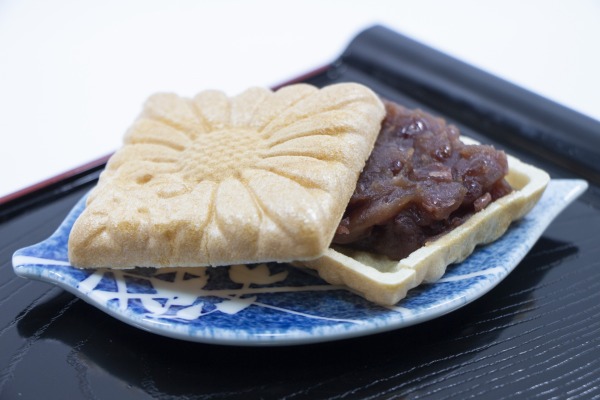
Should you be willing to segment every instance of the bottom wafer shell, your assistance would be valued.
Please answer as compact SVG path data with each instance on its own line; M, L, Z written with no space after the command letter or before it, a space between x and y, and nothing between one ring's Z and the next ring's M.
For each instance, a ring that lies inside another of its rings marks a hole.
M512 156L508 156L509 172L506 178L515 191L490 204L484 209L476 213L461 225L435 240L428 243L400 261L394 261L376 254L336 246L330 247L321 258L302 262L297 264L317 271L324 280L333 285L343 285L367 299L373 302L384 305L393 305L406 296L407 291L425 282L435 282L444 274L448 265L462 261L472 253L477 245L493 242L505 233L511 223L519 219L529 212L541 197L550 179L548 174L542 170L522 162ZM473 142L469 139L462 138L466 142Z

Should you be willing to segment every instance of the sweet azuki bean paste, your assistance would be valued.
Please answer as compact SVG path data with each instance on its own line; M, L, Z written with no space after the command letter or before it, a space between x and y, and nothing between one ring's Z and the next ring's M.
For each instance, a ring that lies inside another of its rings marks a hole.
M458 226L474 213L484 208L493 201L511 192L511 188L504 178L509 171L505 153L486 145L465 145L459 139L459 132L457 128L420 110L409 110L392 102L386 102L387 115L372 153L358 181L357 186L335 235L333 243L385 255L396 260L402 259L428 241Z

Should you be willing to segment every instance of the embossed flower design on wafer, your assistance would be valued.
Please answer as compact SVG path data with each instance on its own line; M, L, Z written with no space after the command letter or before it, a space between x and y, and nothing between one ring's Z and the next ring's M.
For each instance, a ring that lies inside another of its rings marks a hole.
M363 85L339 84L320 89L302 83L274 91L254 87L232 98L219 91L203 91L190 100L171 94L156 94L148 100L141 115L126 134L123 147L111 158L71 235L70 258L75 265L101 267L226 265L235 263L300 260L319 256L328 246L366 159L371 150L385 112L379 98Z

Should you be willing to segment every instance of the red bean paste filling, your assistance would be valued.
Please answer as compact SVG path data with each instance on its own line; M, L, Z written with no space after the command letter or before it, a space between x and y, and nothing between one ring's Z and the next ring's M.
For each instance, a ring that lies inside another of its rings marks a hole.
M472 214L483 209L491 202L511 192L511 188L504 178L509 171L505 153L486 145L465 145L459 139L459 132L457 128L420 110L409 110L392 102L385 102L387 115L382 124L382 128L373 150L359 178L356 188L334 237L333 243L384 255L396 260L402 259L421 246L461 224Z

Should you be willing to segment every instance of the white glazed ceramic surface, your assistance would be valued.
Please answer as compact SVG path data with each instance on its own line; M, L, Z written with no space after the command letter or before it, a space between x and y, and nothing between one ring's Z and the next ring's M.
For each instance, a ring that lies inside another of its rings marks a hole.
M478 298L494 287L516 267L555 217L587 188L587 182L579 180L551 180L540 202L525 218L513 224L502 238L492 244L480 247L464 262L450 266L442 279L433 284L424 285L410 291L407 297L393 307L377 306L342 288L329 285L317 277L286 264L239 265L230 267L114 270L107 269L83 270L70 266L67 256L67 241L72 224L84 207L84 198L79 202L54 234L43 242L17 251L13 256L14 271L19 276L48 282L59 286L124 322L154 333L185 340L218 344L243 345L284 345L320 342L366 335L404 327L432 319L461 307Z

